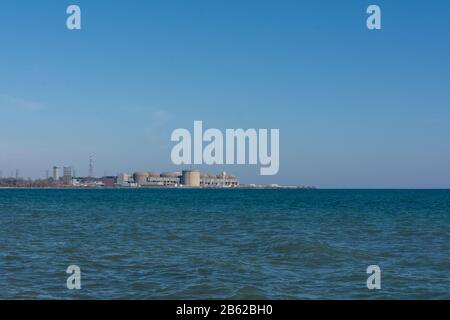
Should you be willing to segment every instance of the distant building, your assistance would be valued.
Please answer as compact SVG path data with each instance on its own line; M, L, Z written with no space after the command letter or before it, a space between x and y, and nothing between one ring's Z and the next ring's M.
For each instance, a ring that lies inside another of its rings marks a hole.
M102 179L103 186L106 187L114 187L117 181L117 177L113 176L104 176Z
M192 187L200 187L200 183L201 181L200 179L201 175L199 171L193 170L186 170L182 172L182 174L181 181L182 185Z
M55 181L59 181L60 177L59 172L59 167L55 166L53 168L53 180Z
M141 171L135 172L132 176L126 173L119 174L117 181L117 186L130 186L130 183L134 183L137 187L179 186L198 187L234 187L239 185L239 182L235 176L228 175L224 173L217 175L203 174L195 170L186 170L182 172L169 172L161 173Z
M64 166L66 167L63 167L63 175L62 179L64 184L68 185L72 185L73 183L73 172L72 167L68 166Z
M218 175L206 174L201 174L200 179L200 185L204 187L220 187L218 186L227 187L231 187L238 186L239 182L236 177L232 175L228 175L224 172L222 172L222 173Z
M132 175L127 173L120 173L117 178L117 182L115 183L119 186L124 187L129 187L130 185L130 184L134 183L134 180Z

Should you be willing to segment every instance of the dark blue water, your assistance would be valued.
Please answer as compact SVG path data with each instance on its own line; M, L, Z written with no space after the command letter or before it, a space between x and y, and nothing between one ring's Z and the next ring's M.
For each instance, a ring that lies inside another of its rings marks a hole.
M47 299L117 299L187 299L220 298L253 299L263 298L284 299L385 299L450 299L450 191L410 191L244 190L181 190L177 189L133 190L0 190L0 299L40 298ZM366 286L366 267L375 264L381 267L381 290L369 291ZM74 264L81 268L81 290L68 290L66 286L66 267Z

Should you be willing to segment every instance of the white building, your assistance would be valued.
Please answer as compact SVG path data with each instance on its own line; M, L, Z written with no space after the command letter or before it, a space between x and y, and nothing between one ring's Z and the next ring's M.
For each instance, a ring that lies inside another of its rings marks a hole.
M53 168L53 180L55 181L59 181L60 176L59 173L59 167L55 166Z
M124 187L135 187L137 186L135 182L132 174L124 173L120 173L117 178L117 186Z

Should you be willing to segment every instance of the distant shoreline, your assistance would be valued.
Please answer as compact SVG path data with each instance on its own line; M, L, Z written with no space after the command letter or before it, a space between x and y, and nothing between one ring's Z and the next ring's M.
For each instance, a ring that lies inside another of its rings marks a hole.
M128 190L163 189L168 189L172 190L175 189L180 190L187 189L210 190L245 190L254 189L260 190L264 189L277 190L313 190L318 189L315 187L310 187L280 186L276 187L272 186L250 186L228 187L191 187L183 186L185 187L162 186L141 187L133 188L109 187L10 187L12 186L4 187L0 186L0 190L12 189L31 190Z

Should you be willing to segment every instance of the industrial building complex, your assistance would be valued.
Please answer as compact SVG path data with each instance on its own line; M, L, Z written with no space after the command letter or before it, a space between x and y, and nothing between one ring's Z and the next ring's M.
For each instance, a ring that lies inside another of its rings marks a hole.
M73 167L67 166L61 167L55 166L52 169L52 174L50 177L47 170L46 179L33 180L20 178L17 170L16 175L17 176L3 179L0 175L0 187L38 187L43 188L47 187L66 188L90 188L95 187L138 188L161 187L189 187L194 188L199 187L222 188L239 187L239 181L235 176L229 175L224 172L216 175L204 173L196 170L185 170L181 172L166 172L160 173L143 171L139 171L132 174L128 173L121 173L116 176L104 176L100 178L93 177L91 168L88 177L76 177Z
M220 174L216 175L200 173L200 171L194 170L186 170L181 172L170 172L160 173L140 171L133 174L121 173L117 178L116 185L123 187L155 187L162 186L169 187L167 186L176 187L180 186L193 187L235 187L239 185L239 182L235 176L228 175L224 172Z
M80 176L76 175L74 166L65 165L61 166L56 165L45 171L45 178L34 179L21 177L19 168L12 172L6 177L3 177L3 171L0 169L0 188L153 188L219 188L306 188L314 188L303 186L283 186L276 184L241 184L236 176L231 175L224 172L217 174L203 173L197 170L191 168L178 172L165 172L137 171L133 173L119 173L116 175L106 175L106 171L102 177L94 177L94 166L93 157L89 156L88 176Z

